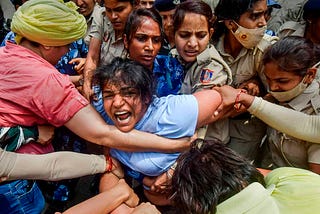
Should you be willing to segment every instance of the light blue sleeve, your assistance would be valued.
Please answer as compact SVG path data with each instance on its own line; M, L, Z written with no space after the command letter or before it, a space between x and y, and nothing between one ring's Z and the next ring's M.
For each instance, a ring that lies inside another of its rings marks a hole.
M169 95L167 98L167 108L162 111L162 114L158 121L156 134L162 136L169 138L179 138L193 135L195 131L197 123L198 115L198 104L196 98L192 95L181 95L177 96L173 95Z
M198 117L198 104L196 98L192 95L181 95L175 96L162 97L153 102L150 106L143 120L143 125L138 130L145 131L169 138L179 138L193 135L195 131ZM150 152L126 152L112 149L111 154L121 162L133 170L137 171L145 175L152 176L157 176L166 171L175 161L179 154L179 153L170 154Z

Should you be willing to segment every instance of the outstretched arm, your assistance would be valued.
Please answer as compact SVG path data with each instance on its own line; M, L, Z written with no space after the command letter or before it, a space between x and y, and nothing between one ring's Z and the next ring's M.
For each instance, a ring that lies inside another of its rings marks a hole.
M198 102L198 109L199 109L198 113L198 117L197 128L202 127L202 126L214 121L215 120L214 113L217 109L221 103L222 99L221 100L221 96L217 91L207 89L209 90L204 90L196 92L193 94L196 98Z
M317 115L309 115L271 103L260 98L256 97L248 110L250 112L270 126L280 131L290 135L299 139L305 140L311 142L320 143L320 117Z
M90 40L89 50L87 55L86 60L84 67L83 75L84 79L83 90L83 94L86 99L89 100L92 94L92 81L94 72L96 69L99 63L100 56L101 42L98 38L92 37Z
M254 115L260 119L268 125L280 131L290 135L297 138L311 142L320 143L320 117L316 115L308 115L301 112L295 111L282 106L271 103L261 98L242 93L239 96L239 89L235 89L230 86L223 86L214 88L221 94L223 100L222 105L218 108L219 114L223 114L224 109L232 108L236 101L236 97L238 96L238 101L246 107L249 112ZM299 121L298 123L292 121Z
M12 152L8 152L0 149L0 177L4 177L8 180L23 179L30 179L49 180L53 181L72 178L99 173L105 172L107 168L107 162L104 156L93 155L89 155L72 152L57 152L41 155L24 154L20 154ZM31 167L25 167L27 166L33 166Z
M75 214L73 213L82 214L86 214L90 213L99 214L104 214L112 212L116 208L123 203L130 207L136 207L139 201L138 197L131 188L127 185L122 178L118 183L118 184L108 191L103 192L89 199L66 210L63 214Z
M181 139L175 139L175 140L163 138L156 135L144 132L133 130L126 133L119 131L116 127L108 125L103 120L99 114L95 111L91 105L87 105L75 114L65 125L69 129L79 136L89 141L94 143L112 148L116 148L121 150L130 151L147 151L172 152L177 152L182 151L188 148L191 142L189 138Z

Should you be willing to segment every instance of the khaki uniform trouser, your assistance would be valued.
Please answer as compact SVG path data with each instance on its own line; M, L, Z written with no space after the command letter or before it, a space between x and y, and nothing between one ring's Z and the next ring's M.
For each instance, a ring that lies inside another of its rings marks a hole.
M229 120L229 124L230 140L227 146L235 151L239 154L251 161L255 160L258 154L258 149L261 144L262 140L266 133L266 124L257 118L253 116L249 115L248 118L240 118L242 119L233 118Z

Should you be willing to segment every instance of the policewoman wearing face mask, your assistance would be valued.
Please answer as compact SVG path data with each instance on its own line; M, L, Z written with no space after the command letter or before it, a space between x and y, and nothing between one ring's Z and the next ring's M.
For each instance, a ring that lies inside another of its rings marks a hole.
M248 94L255 95L260 95L264 91L265 83L262 73L263 68L262 61L264 50L279 38L265 34L266 28L266 24L265 15L268 9L266 0L224 0L219 2L215 10L215 14L217 17L215 24L215 31L213 35L213 42L216 48L224 60L231 68L233 81L232 86L236 88L242 88L246 90ZM232 118L229 119L229 133L230 139L227 145L243 156L250 160L254 160L257 153L258 147L265 133L266 129L265 124L256 118L246 112L244 113L234 113Z
M319 50L315 48L312 42L300 37L290 36L280 40L267 50L263 59L265 67L265 74L269 88L269 93L277 100L278 104L310 115L320 115L320 86L318 80L315 79L317 69L316 60L320 59ZM272 128L268 128L268 144L270 151L272 160L273 168L287 166L308 169L316 173L320 174L320 145L297 139L276 130ZM292 123L300 123L293 120Z

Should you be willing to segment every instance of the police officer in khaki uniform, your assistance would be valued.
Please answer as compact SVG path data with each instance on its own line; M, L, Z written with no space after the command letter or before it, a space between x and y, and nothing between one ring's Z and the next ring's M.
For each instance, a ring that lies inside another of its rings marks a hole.
M99 64L105 64L109 63L116 57L123 57L126 55L126 51L124 45L121 33L116 33L111 22L106 15L105 8L101 10L100 8L99 12L102 13L102 18L94 19L93 20L89 36L92 38L98 39L102 42L101 44L100 59Z
M96 68L99 64L109 63L116 57L125 57L127 53L123 41L122 36L127 17L134 7L134 0L123 1L114 0L110 1L105 1L105 10L103 19L93 20L92 27L90 34L91 39L90 40L89 51L87 57L86 63L84 69L84 76L83 95L89 100L93 94L92 87L92 77L94 72Z
M302 8L302 15L301 15L303 19L302 21L289 21L284 23L279 30L278 35L281 38L288 36L296 36L303 37L309 39L314 43L316 44L320 44L320 1L316 0L308 0L304 5ZM319 68L317 74L317 79L320 80L320 73Z
M213 45L209 44L206 50L197 56L196 62L191 65L184 66L185 70L185 77L181 88L180 93L185 94L190 94L202 89L207 88L211 88L215 86L219 86L227 84L231 85L232 79L232 75L231 71L229 67L226 63L221 57ZM206 133L206 139L216 138L220 140L225 143L229 141L229 133L224 130L228 130L228 120L224 119L208 125ZM178 56L175 48L172 52L172 54Z
M278 33L279 37L282 38L289 35L296 36L304 37L311 40L313 43L320 44L320 35L319 31L320 31L319 25L320 21L320 1L316 0L309 0L303 5L302 16L303 20L298 22L296 21L289 21L283 24Z
M175 44L174 38L174 34L173 17L177 6L185 0L156 0L154 3L153 7L158 11L162 18L162 23L164 32L164 36L161 49L160 50L158 54L161 55L168 55L171 49L174 48Z
M278 32L281 26L286 22L290 21L299 22L302 20L303 6L307 0L277 0L277 2L281 5L281 9L273 10L271 18L268 22L268 29L275 31L273 32Z
M315 74L317 69L314 64L319 55L314 49L313 44L304 38L294 37L286 37L277 43L266 53L264 58L265 66L265 74L268 79L269 89L269 93L279 102L278 104L297 111L312 115L320 115L320 85L319 81L315 79ZM268 135L268 144L270 151L273 167L274 168L288 166L308 169L316 173L320 174L320 145L304 141L287 135L272 128L268 128L267 137ZM299 59L303 59L298 64L293 60L287 59ZM294 123L300 121L291 121Z
M104 12L105 10L105 8L100 6L98 3L94 3L94 5L93 9L89 15L83 14L86 18L87 24L87 32L84 38L85 43L89 46L90 40L90 38L94 35L93 33L94 31L93 26L93 22L98 23L102 23L105 16ZM77 5L80 7L81 9L81 5ZM94 0L91 1L95 2ZM92 33L91 35L89 34ZM77 0L76 2L78 2Z
M102 41L101 47L100 60L99 64L106 64L111 63L112 60L116 57L120 57L124 58L127 54L126 50L124 46L122 35L116 38L116 34L112 26L112 24L106 16L104 16L103 19L103 29L99 28L96 24L98 23L93 23L93 28L90 34L90 38L91 37L97 38Z
M208 47L201 53L196 57L196 62L191 63L184 63L178 53L176 49L172 49L171 53L173 57L177 57L182 64L184 64L185 72L185 76L182 87L180 90L180 93L185 94L190 94L195 92L204 88L211 88L217 85L231 84L232 80L232 74L230 69L226 62L222 58L217 51L213 45L209 44L208 43Z
M236 88L244 88L249 94L261 96L266 86L266 82L263 73L262 57L265 49L273 43L277 41L277 37L270 36L265 34L266 26L266 21L264 15L267 10L267 5L266 1L251 0L225 0L219 2L214 13L217 17L213 39L216 48L221 56L231 69L233 82L232 86ZM255 160L258 149L262 139L265 135L266 127L264 123L246 112L229 119L229 130L225 130L230 134L230 140L227 145L240 154L250 160ZM238 4L238 8L229 6L233 4Z
M175 37L176 49L171 50L171 55L177 58L183 66L184 70L184 78L179 93L186 94L190 94L205 88L211 88L217 85L231 84L232 80L232 75L229 66L226 64L217 51L214 46L209 43L213 31L212 24L213 19L212 11L209 5L202 1L197 1L193 2L184 2L179 5L176 10L176 14L180 14L181 18L177 18L174 20L175 26ZM209 125L207 132L212 137L218 138L222 141L227 141L228 135L223 131L229 127L226 121L220 121ZM197 52L197 55L190 57L184 53L185 48L189 51ZM195 19L190 20L186 18L186 14L193 15L196 19L200 14L201 19L193 20ZM190 27L193 23L191 22L195 22L202 27L197 28L194 26ZM194 8L202 8L202 11L199 10ZM188 33L179 33L183 31ZM205 22L203 17L207 20ZM182 16L181 13L183 13L184 17ZM206 35L202 37L201 35Z
M268 128L268 141L274 168L288 166L300 168L309 169L309 163L320 164L320 145L318 144L312 143L295 138L294 138L276 130L277 129ZM281 103L281 105L288 107L297 111L300 111L310 115L320 115L320 97L319 82L314 81L303 93L295 98L291 101L287 103Z

